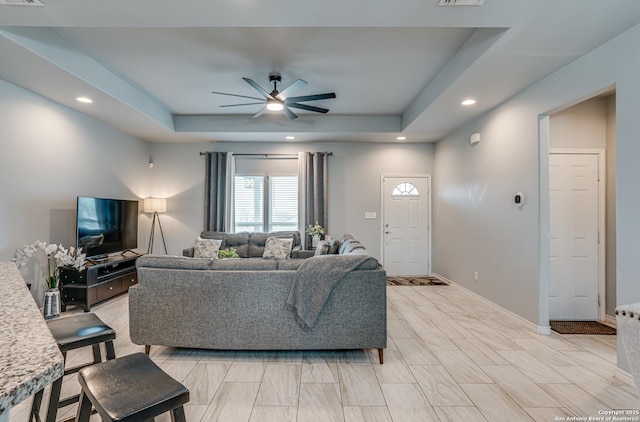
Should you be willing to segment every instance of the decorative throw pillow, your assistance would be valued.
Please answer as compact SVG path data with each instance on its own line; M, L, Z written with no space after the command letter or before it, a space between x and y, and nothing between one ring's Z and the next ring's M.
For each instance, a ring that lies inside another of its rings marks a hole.
M314 256L324 255L328 254L330 246L330 242L329 242L325 240L320 240L317 245Z
M194 249L194 258L203 258L218 259L218 253L222 240L218 239L205 239L198 237L195 244Z
M355 250L361 249L364 250L365 248L360 242L354 239L347 239L341 246L339 252L339 254L347 254L351 253Z
M269 237L266 242L264 251L263 258L275 259L280 260L289 258L291 251L293 242L293 238L285 238Z
M338 254L341 245L337 239L333 239L330 241L328 254Z

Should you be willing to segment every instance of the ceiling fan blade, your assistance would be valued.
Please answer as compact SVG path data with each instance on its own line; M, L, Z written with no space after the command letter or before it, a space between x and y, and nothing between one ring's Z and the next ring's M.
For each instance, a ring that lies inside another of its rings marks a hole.
M280 100L284 100L291 95L292 95L296 92L301 88L307 85L307 82L303 80L299 79L296 80L296 81L291 84L285 89L276 96L276 98Z
M265 106L258 112L252 116L252 118L256 118L259 117L264 114L267 110L266 106Z
M294 113L286 106L285 106L282 111L288 118L292 120L297 118L298 116Z
M242 77L244 78L241 78L246 81L248 83L255 89L262 94L265 98L270 99L275 99L270 94L259 85L251 79Z
M320 94L303 96L295 97L290 97L285 100L285 104L301 102L306 101L312 101L325 99L336 98L336 94L334 93L327 93L323 94Z
M213 94L225 95L229 96L245 98L259 100L263 100L263 98L254 97L242 95L233 94L220 92L212 91Z
M287 104L287 107L300 109L317 112L326 114L329 110L329 109L311 106L309 105L294 103L289 103L291 104Z
M261 104L259 105L264 105L264 101L260 102L246 103L240 104L236 104L220 105L220 107L230 107L243 106L252 105L256 105Z

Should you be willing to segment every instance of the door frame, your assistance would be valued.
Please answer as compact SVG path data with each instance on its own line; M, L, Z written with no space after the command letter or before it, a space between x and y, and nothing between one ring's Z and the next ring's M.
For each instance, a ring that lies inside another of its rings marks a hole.
M606 221L605 217L606 203L605 179L606 175L606 154L605 149L597 148L549 148L549 155L557 154L568 155L581 155L588 154L597 156L598 166L597 191L598 201L598 275L598 315L599 321L605 321L606 317L606 248L605 250L606 242ZM552 216L549 213L549 221ZM547 261L549 257L547 253Z
M428 193L426 195L427 204L426 209L426 216L425 220L427 224L427 256L425 257L427 260L427 275L430 276L433 271L432 264L433 260L432 221L432 201L431 174L421 173L382 173L380 177L380 215L381 215L379 227L380 239L380 249L381 253L380 260L384 267L385 246L384 237L384 208L385 203L384 190L384 178L422 178L426 179Z

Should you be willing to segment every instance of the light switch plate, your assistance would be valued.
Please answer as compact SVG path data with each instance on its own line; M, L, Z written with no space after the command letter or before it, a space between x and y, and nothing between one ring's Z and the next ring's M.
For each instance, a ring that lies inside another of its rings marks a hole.
M365 219L376 219L376 216L377 218L376 212L365 212Z

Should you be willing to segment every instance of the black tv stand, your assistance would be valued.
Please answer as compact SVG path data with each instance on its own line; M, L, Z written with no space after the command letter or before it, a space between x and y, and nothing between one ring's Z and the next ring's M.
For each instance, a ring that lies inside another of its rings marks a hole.
M142 255L138 253L131 249L126 249L119 253L119 255L123 255L123 256L127 253L132 253L137 256L138 256Z
M97 262L88 258L86 269L80 272L74 269L60 269L61 308L64 312L67 306L72 305L83 307L85 312L89 312L92 305L103 301L128 291L129 286L137 283L136 259L141 255L134 252L135 256L126 256L119 254L108 256L105 260Z

